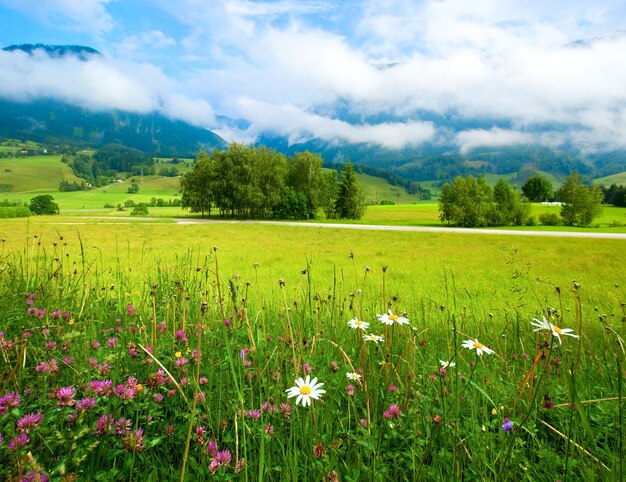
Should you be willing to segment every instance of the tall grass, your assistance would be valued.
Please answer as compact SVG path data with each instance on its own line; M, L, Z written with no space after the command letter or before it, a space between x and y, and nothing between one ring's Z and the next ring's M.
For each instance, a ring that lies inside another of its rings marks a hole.
M523 256L512 250L497 269L508 272L507 282L492 286L490 296L468 290L468 281L447 266L443 271L441 289L409 288L390 254L385 265L363 266L355 252L327 274L320 253L307 259L300 274L269 281L263 275L264 264L254 266L246 278L232 273L238 267L226 248L164 252L144 250L139 254L119 241L114 254L90 251L83 233L77 240L59 234L53 239L30 233L21 249L0 247L0 434L0 478L9 480L44 473L57 480L402 480L619 480L623 470L624 295L609 279L590 293L584 276L569 284L536 283ZM297 404L285 392L306 374L324 384L325 392L307 408ZM578 339L561 331L560 340L549 330L534 331L530 321L543 319L562 330L571 328ZM376 315L390 312L409 318L409 324L383 324ZM462 345L473 339L495 352L480 355ZM367 330L349 327L348 321L356 318L370 324ZM377 342L363 339L370 334L384 337Z

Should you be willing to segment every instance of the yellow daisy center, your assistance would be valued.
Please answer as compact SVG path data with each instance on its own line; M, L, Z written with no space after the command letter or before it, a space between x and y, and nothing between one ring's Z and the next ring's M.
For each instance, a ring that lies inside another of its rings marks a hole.
M398 320L398 316L393 314L391 316L390 314L388 318L393 321L397 321Z
M361 326L362 325L362 321L358 320L355 320L354 324L357 326Z
M562 330L557 326L553 326L553 328L554 332L555 332L560 335L562 332Z
M473 345L473 347L479 349L483 349L484 347L484 345L478 342L474 342Z
M311 387L307 385L305 385L299 388L301 389L299 390L300 394L305 395L309 395L312 391Z

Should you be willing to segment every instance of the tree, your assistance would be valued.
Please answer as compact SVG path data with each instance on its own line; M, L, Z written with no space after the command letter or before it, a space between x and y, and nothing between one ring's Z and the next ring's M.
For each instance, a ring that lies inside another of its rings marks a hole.
M524 184L521 189L525 197L532 202L539 202L546 201L553 197L553 187L551 182L547 179L539 174L536 174L529 178Z
M493 195L495 206L492 217L492 224L497 226L504 225L521 225L525 224L530 214L530 206L527 202L523 202L518 192L512 189L504 179L501 177L495 186Z
M492 223L493 201L493 195L491 189L485 182L482 176L475 178L471 176L465 178L459 177L455 178L452 184L446 183L443 187L439 205L440 217L441 221L455 224L466 227L478 227L487 226Z
M589 188L583 185L581 175L574 170L566 179L563 185L556 193L557 200L563 203L561 210L561 216L565 225L570 226L576 225L583 226L588 226L594 218L601 214L602 210L601 203L603 199L603 195L600 189L596 187Z
M348 219L359 219L363 216L365 209L365 201L363 191L359 183L351 163L347 161L342 171L337 193L337 197L335 203L335 213L339 218Z
M213 168L211 159L206 151L200 151L197 157L193 169L181 178L181 185L182 195L181 204L183 208L188 208L193 212L200 212L203 218L206 211L210 217L211 206L214 196L212 185Z
M295 153L295 157L288 159L288 166L287 185L296 192L304 194L307 202L307 217L312 219L317 216L317 210L321 204L322 167L323 161L321 156L307 151Z
M29 207L32 213L39 215L48 215L59 214L60 211L57 203L53 201L54 198L50 195L38 195L31 199Z

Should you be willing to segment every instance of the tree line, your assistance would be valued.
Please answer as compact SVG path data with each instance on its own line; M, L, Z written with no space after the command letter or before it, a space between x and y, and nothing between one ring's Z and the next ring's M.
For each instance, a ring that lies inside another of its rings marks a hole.
M211 154L201 150L192 169L181 178L182 206L205 216L217 210L221 216L244 218L312 219L317 217L319 211L323 211L327 218L339 217L356 219L362 216L365 204L363 193L351 164L346 162L340 180L336 171L323 169L322 157L307 151L297 153L292 157L286 157L272 149L261 147L257 148L233 142L227 150L213 150Z
M515 190L501 177L492 190L481 175L477 179L472 176L455 178L453 182L444 184L439 204L440 221L466 227L475 227L517 225L531 225L537 222L531 214L530 202L538 202L555 200L561 204L560 218L553 213L540 215L538 220L547 225L563 224L570 226L588 226L602 211L602 203L605 198L604 191L598 187L585 185L579 173L574 171L566 179L562 186L555 193L549 180L538 174L529 178L519 191ZM613 196L619 196L619 188L615 188Z

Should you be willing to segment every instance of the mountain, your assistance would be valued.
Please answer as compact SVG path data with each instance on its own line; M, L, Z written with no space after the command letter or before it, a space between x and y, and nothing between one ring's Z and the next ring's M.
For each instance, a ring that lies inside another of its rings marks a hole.
M101 55L98 51L89 47L77 45L58 45L36 44L20 44L18 45L13 45L3 48L4 51L12 52L15 51L23 51L30 55L33 55L35 51L40 50L44 52L49 56L53 58L59 58L69 56L73 56L78 58L81 60L87 60L91 57Z
M35 141L50 144L67 143L80 146L91 147L107 144L120 144L160 156L194 157L200 149L210 150L224 147L228 144L216 134L206 129L193 126L184 122L171 120L157 113L147 114L139 114L120 111L109 111L97 112L51 99L41 99L23 103L0 99L0 137Z

